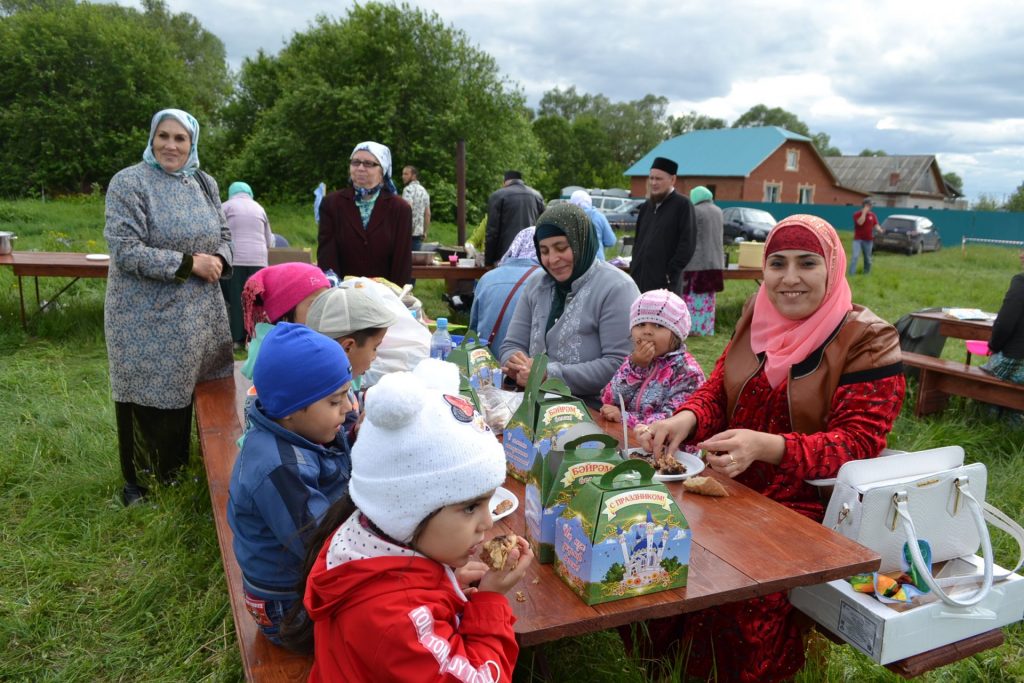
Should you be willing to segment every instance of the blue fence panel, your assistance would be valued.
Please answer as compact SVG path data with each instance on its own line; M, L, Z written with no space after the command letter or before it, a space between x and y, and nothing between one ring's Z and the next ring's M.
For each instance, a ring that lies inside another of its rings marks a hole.
M1016 241L1024 241L1024 213L893 208L875 206L874 210L880 221L893 214L907 214L924 216L932 220L939 232L944 247L959 245L963 237ZM762 209L768 211L778 220L793 214L808 213L821 217L830 223L838 230L853 231L853 215L859 208L855 206L727 201L717 202L720 207L739 206Z

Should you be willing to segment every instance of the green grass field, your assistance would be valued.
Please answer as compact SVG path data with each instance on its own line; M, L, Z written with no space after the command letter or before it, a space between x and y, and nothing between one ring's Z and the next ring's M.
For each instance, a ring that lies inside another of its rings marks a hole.
M5 444L0 459L0 681L237 681L243 676L198 447L188 471L178 485L155 493L147 504L126 509L120 504L120 480L102 324L104 280L81 281L61 297L55 309L32 319L27 335L19 324L17 283L8 268L0 268L0 443ZM961 306L997 310L1011 275L1019 270L1016 251L972 246L964 257L957 248L913 257L880 252L871 276L851 278L854 298L891 322L910 311L929 306ZM907 451L956 443L989 468L989 500L1019 521L1024 519L1024 478L1019 476L1024 434L970 401L955 399L942 417L914 420L911 393L890 439L890 446ZM102 198L86 197L55 202L0 202L0 229L18 233L17 250L104 251ZM671 672L642 667L624 654L617 635L608 632L556 642L542 648L555 681L633 682L678 679ZM1017 625L1007 629L1007 644L922 677L930 681L1024 681L1024 631ZM800 681L900 681L851 649L818 639ZM719 335L689 340L690 348L708 372L724 345L745 299L756 290L752 281L728 282L719 299ZM309 206L268 206L272 227L298 246L314 246L316 229ZM418 283L417 292L432 317L448 314L440 299L441 281ZM533 651L522 652L516 681L540 680ZM994 535L999 562L1014 564L1016 551L1005 537ZM432 237L452 244L454 225L436 225ZM963 359L963 342L949 340L943 356ZM44 299L59 286L55 279L40 282Z

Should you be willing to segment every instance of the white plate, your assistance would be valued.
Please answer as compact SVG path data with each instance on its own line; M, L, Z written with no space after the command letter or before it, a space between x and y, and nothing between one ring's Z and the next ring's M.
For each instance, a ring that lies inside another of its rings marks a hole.
M519 505L519 501L513 493L503 487L498 487L489 502L489 508L492 514L492 520L497 521L509 515L517 509ZM512 507L505 511L499 514L494 514L494 510L498 504L509 499L512 503Z
M680 481L696 475L704 470L706 463L698 456L682 451L677 451L675 455L677 459L686 466L685 472L677 474L662 474L656 473L653 478L656 481L666 482L669 481ZM627 457L630 452L642 449L630 449L627 453Z
M110 256L107 254L100 254L88 254L85 256L86 260L95 261L106 261L110 259Z

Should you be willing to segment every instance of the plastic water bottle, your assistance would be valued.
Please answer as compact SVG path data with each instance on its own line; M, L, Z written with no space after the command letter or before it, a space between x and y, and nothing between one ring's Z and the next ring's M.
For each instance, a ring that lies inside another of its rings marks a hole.
M436 330L431 337L430 352L430 357L442 360L446 359L453 347L453 341L448 330L448 320L442 316L436 319Z

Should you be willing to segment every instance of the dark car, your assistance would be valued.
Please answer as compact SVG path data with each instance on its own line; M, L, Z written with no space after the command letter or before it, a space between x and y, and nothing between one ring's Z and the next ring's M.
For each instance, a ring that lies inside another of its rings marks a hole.
M919 254L924 251L937 251L941 249L941 237L930 219L921 216L907 215L892 215L884 219L874 240L874 249L897 251L910 255Z
M723 240L727 244L739 241L751 241L764 242L768 234L778 221L768 212L763 210L743 207L730 207L723 209Z
M611 226L614 230L635 231L638 214L640 208L645 200L643 199L634 199L618 210L604 214Z

